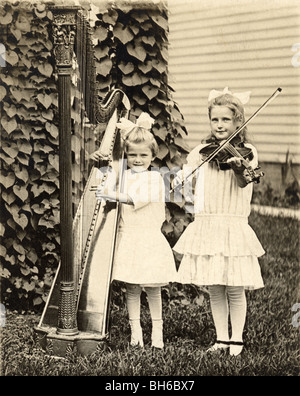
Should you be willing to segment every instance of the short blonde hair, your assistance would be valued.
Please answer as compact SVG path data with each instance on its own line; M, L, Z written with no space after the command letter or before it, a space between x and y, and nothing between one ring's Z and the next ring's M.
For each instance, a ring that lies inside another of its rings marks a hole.
M130 144L137 144L142 143L147 144L152 153L152 154L154 158L157 156L159 149L158 145L152 133L148 130L142 127L138 127L133 128L127 135L125 139L125 151L126 153Z

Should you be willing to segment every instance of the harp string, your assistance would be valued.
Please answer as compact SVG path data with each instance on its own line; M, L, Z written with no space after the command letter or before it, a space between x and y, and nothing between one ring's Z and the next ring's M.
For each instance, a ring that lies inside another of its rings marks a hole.
M73 214L75 214L88 179L90 170L89 155L97 149L94 135L95 123L94 111L96 100L96 71L93 46L92 41L92 31L86 16L86 11L78 10L76 18L76 39L74 48L73 65L73 74L72 79L73 85L72 89L73 93L72 104L72 159L73 165L72 169L73 205Z

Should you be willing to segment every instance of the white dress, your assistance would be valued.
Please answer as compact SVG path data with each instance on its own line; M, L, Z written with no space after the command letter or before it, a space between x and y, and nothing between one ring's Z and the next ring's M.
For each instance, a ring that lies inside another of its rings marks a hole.
M159 286L164 285L175 280L177 274L172 250L168 242L161 231L162 224L165 220L165 201L164 182L159 172L153 171L146 171L139 173L129 170L125 171L123 191L129 195L135 205L121 204L121 216L119 226L113 271L113 279L143 286Z
M192 283L198 285L216 285L243 286L247 289L255 289L263 287L263 282L258 257L263 255L264 251L255 233L248 223L248 218L251 209L250 205L253 188L253 183L248 184L245 188L239 187L233 170L219 170L216 162L204 164L196 174L196 181L194 199L194 205L195 219L188 226L179 239L173 249L178 253L183 255L178 272L178 283ZM199 150L206 145L199 145L189 154L187 168L195 168L201 161ZM245 145L253 150L254 157L250 164L254 169L257 165L257 151L252 145Z

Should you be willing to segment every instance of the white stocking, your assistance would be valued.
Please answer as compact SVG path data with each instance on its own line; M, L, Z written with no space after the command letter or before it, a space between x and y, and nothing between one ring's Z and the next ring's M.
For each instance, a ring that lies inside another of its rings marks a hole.
M145 291L147 295L150 312L152 320L161 320L162 318L162 302L161 291L161 287L145 287Z
M246 315L247 305L244 287L238 287L228 286L227 289L228 301L229 299L230 316L232 332L231 339L233 341L242 341L243 337L243 332L246 319Z
M129 321L131 329L131 345L138 345L143 346L143 341L142 330L140 322L140 298L142 290L139 285L130 284L126 284L127 310L128 308Z
M161 287L145 287L146 295L147 293L149 307L152 320L152 346L158 348L163 348L163 329L162 312L162 308Z
M217 336L217 340L224 341L229 341L228 322L228 305L226 293L226 286L220 285L209 286L210 300L211 308Z

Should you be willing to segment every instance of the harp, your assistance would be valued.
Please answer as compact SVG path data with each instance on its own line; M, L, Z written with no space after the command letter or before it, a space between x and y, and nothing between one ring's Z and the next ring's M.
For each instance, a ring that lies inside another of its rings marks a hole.
M60 168L60 205L61 239L61 258L39 324L35 329L42 347L51 354L58 356L64 356L75 349L82 354L90 354L107 335L107 321L109 301L109 290L119 212L119 205L97 201L91 186L105 183L108 175L104 173L101 180L97 179L97 167L93 165L89 172L79 202L74 204L74 191L72 191L71 124L71 85L73 57L76 53L80 77L79 84L84 112L81 116L87 118L90 125L105 125L105 130L98 151L102 159L98 165L107 168L113 168L120 181L122 177L122 147L119 130L115 127L119 118L128 116L130 105L128 98L120 89L111 90L102 101L98 100L96 86L96 75L89 26L79 7L53 7L54 21L53 31L54 41L54 53L58 74L58 81Z

